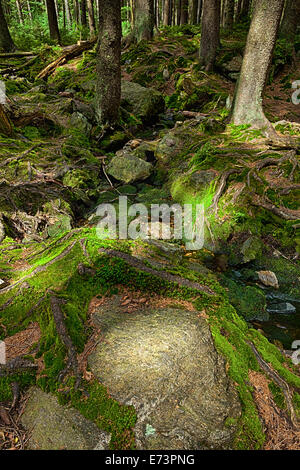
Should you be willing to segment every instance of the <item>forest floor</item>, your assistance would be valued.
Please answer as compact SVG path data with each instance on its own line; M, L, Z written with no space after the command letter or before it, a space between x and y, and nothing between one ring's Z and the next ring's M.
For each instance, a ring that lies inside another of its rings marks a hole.
M95 89L95 52L91 49L54 69L47 79L37 78L46 65L63 53L54 48L44 48L27 67L17 69L29 59L1 59L0 70L8 95L6 110L14 128L11 136L0 136L0 339L5 342L7 364L0 367L0 449L72 448L151 449L169 448L300 449L300 366L292 362L292 342L300 339L300 222L299 198L300 188L300 107L291 102L292 82L300 78L300 61L278 46L271 69L272 82L266 88L264 107L281 140L271 142L259 131L229 124L229 111L246 41L242 30L223 40L215 74L205 74L197 63L199 27L170 28L150 42L132 46L122 51L122 97L120 126L103 135L96 122L93 104ZM118 212L119 195L127 195L129 204L142 203L149 209L152 204L205 204L205 246L199 251L188 251L182 240L107 240L99 238L97 207L103 203L112 203ZM211 386L209 392L201 383L201 374ZM161 378L168 376L168 390ZM66 429L61 430L61 415Z

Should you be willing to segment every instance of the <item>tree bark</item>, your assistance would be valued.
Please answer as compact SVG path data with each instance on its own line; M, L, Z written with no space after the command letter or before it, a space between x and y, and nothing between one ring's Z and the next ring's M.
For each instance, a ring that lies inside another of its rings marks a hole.
M266 134L272 134L272 126L264 114L262 105L264 88L266 83L275 43L285 0L256 0L251 24L248 36L240 77L238 84L233 108L232 121L235 125L247 124L251 124L252 127L266 130Z
M10 121L6 115L3 105L0 102L0 133L5 134L3 135L11 136L12 134L12 126Z
M201 40L200 49L200 64L205 66L206 71L211 71L213 68L215 62L217 50L219 46L220 40L220 10L221 4L220 0L204 0L203 3L202 28Z
M197 20L198 6L199 1L197 0L192 0L191 20L191 24L197 24Z
M71 20L70 9L69 5L68 0L64 0L65 10L66 21L66 25L69 26L71 25Z
M243 2L241 10L240 19L243 20L247 19L249 16L250 12L251 0L243 0Z
M60 35L58 25L56 10L54 0L46 0L48 19L50 35L50 38L60 43Z
M80 5L80 9L81 17L80 15L81 21L81 26L86 27L87 25L87 15L86 0L81 0Z
M120 64L121 56L121 0L99 0L99 37L97 47L97 75L96 98L95 106L97 119L100 125L105 126L113 126L118 120L121 95L121 68Z
M2 0L0 0L0 50L2 50L6 52L10 52L15 50L15 46L11 37L4 14L2 4Z
M150 40L153 38L154 20L154 0L135 0L134 17L134 21L133 36L137 42L144 40Z
M281 27L281 34L291 41L293 43L297 30L300 25L300 0L287 0L286 3L284 14Z

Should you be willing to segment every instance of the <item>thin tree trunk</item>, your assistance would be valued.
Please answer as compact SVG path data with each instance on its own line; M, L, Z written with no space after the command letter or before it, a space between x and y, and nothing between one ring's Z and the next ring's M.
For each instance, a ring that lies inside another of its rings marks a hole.
M199 0L198 3L197 20L197 24L200 24L201 23L202 11L203 4L203 0Z
M80 15L81 26L86 27L87 27L87 7L86 0L81 0L80 3L80 7L81 17Z
M10 52L15 50L15 46L11 37L4 14L2 4L2 0L0 0L0 50L4 50L6 52Z
M20 24L23 24L24 22L23 14L21 5L19 0L16 0L16 4L18 13L19 19Z
M196 23L197 25L197 20L198 4L198 0L192 0L192 4L191 17L191 23L195 25Z
M234 11L235 1L233 0L226 0L225 11L225 15L224 28L227 30L232 30L233 26L234 18Z
M70 27L71 23L71 18L69 5L68 0L64 0L65 9L66 21L66 25Z
M54 0L46 0L48 19L50 35L50 38L60 43L60 35L59 31L57 18Z
M181 1L183 0L177 0L177 7L176 5L177 11L177 19L176 24L179 25L181 24Z
M120 64L121 56L121 0L99 0L99 37L97 47L97 76L96 99L95 107L97 119L100 125L104 126L108 125L113 126L118 120L121 95L121 68Z
M153 36L154 20L154 0L135 0L134 17L134 22L133 35L137 42L144 40L151 40Z
M33 22L32 11L31 13L31 8L29 0L27 0L27 6L29 17L31 23Z
M237 4L236 4L235 21L236 23L240 21L241 12L242 4L242 0L238 0Z
M165 0L164 7L164 11L163 22L164 26L168 26L171 25L172 18L171 13L171 0Z
M284 4L284 0L256 0L251 24L249 32L240 76L235 97L232 118L232 122L237 125L244 124L251 124L252 127L266 130L266 134L273 134L273 129L270 123L264 114L262 105L264 88L266 83L276 39Z
M189 0L181 0L181 24L187 24L189 19L189 13L188 9L189 5Z
M221 5L220 0L204 0L203 3L202 28L201 40L200 49L200 64L205 66L206 71L210 71L213 69L216 57L217 50L219 46L220 40L220 7Z
M242 21L243 20L247 19L250 13L251 0L243 0L243 4L242 6L241 13L240 17Z
M93 0L87 0L88 17L89 23L90 36L92 37L95 36L96 31L95 20L94 11L94 7Z

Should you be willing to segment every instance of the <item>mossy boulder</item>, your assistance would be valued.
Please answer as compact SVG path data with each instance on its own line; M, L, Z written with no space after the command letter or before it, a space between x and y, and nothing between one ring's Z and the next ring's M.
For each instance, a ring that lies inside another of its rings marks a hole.
M153 170L153 166L149 163L137 157L129 152L123 151L118 153L111 161L107 167L107 171L109 175L113 176L116 180L121 181L127 184L137 181L141 181L146 179L152 174Z
M79 412L72 408L63 406L59 404L55 396L46 393L37 388L31 388L28 393L29 398L22 416L22 424L30 433L30 437L27 445L28 449L35 450L95 450L93 449L101 450L108 449L108 445L110 438L108 434L101 430L93 423L84 418Z
M154 89L142 87L142 86L134 82L122 81L121 93L122 99L121 105L137 117L141 119L144 124L150 123L155 121L160 113L164 112L164 99L162 94Z
M121 296L116 296L99 308L94 318L103 335L103 341L99 342L95 350L89 357L88 361L93 373L109 390L112 396L123 404L134 405L137 412L137 422L135 428L136 444L138 449L219 449L230 448L241 411L241 407L235 387L226 374L225 361L216 351L211 333L207 322L194 312L173 308L163 308L155 310L142 308L136 313L122 313Z

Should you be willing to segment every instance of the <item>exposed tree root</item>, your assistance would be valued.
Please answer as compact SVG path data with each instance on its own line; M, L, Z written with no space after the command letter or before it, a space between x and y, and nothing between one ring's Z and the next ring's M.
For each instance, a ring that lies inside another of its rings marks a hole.
M19 160L25 157L29 154L34 150L42 145L42 143L39 143L34 145L29 149L28 149L17 156L13 156L9 158L8 158L0 163L0 168L7 166L9 163L18 161Z
M100 249L100 252L112 257L117 257L122 259L126 261L130 265L137 269L153 275L171 282L177 283L177 284L204 292L210 295L215 295L214 291L209 288L198 283L164 271L160 271L149 267L143 264L143 263L132 256L126 253L111 249L112 250Z
M19 356L12 359L5 364L0 364L0 377L8 375L17 373L18 371L21 372L25 370L32 370L30 371L36 370L38 366L34 363L27 359L26 360L23 356Z
M241 173L243 169L233 168L223 173L223 175L221 176L219 188L217 190L215 194L211 205L208 209L212 209L216 213L218 208L218 203L226 187L227 181L230 175L237 173Z
M81 376L79 370L77 358L77 353L64 322L64 317L60 305L65 301L57 297L53 296L50 299L50 303L57 331L62 341L66 347L68 352L68 359L66 367L63 371L60 372L58 379L62 381L70 369L72 369L76 377L76 381L75 388L78 388L81 380Z
M261 207L271 212L277 216L285 220L298 220L300 217L300 210L292 210L282 207L277 207L269 200L265 197L254 194L251 200L251 204L255 205L256 206Z
M287 382L282 379L275 370L271 368L269 364L264 360L252 342L246 341L251 348L260 366L265 373L279 386L283 393L285 397L286 403L289 413L290 420L292 425L295 429L299 430L299 423L297 420L292 400L292 396Z

